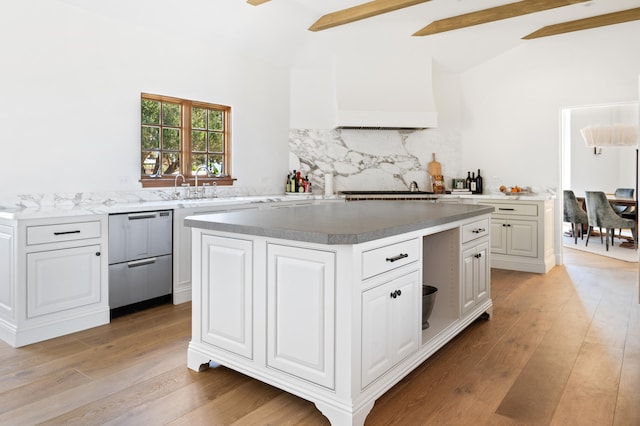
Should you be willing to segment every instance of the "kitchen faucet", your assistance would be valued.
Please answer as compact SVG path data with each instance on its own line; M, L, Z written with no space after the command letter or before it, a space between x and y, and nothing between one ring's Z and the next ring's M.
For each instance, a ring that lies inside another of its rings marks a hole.
M209 177L211 176L211 173L209 169L206 165L202 165L198 167L195 172L195 185L196 197L198 193L198 174L200 170L205 170L208 178Z
M178 173L175 178L174 183L174 199L178 199L180 196L179 192L177 190L177 181L180 176L182 178L182 181L183 185L186 179L181 173Z
M410 188L409 188L411 192L415 192L419 191L417 182L416 181L412 181L410 184Z

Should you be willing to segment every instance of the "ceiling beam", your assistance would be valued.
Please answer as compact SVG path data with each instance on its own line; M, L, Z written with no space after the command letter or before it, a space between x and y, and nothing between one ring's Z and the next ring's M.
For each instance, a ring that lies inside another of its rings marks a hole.
M430 1L431 0L376 0L365 3L349 8L341 10L324 15L315 22L309 29L311 31L319 31L350 23L356 21L368 18Z
M435 21L413 34L415 36L424 36L482 24L524 15L583 2L591 0L523 0L518 2L503 5Z
M640 8L635 8L616 12L610 13L572 21L546 26L526 36L522 37L524 39L531 39L566 33L622 23L631 21L640 20Z
M247 3L255 6L260 5L269 1L271 0L247 0Z

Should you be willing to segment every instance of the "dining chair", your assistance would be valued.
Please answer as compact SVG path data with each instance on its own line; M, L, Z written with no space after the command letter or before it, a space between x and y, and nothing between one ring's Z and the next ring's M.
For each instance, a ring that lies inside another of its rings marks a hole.
M579 230L581 241L583 238L583 226L587 227L589 224L587 213L582 209L577 200L573 191L571 190L564 190L564 222L567 222L571 224L572 235L574 238L574 244L577 244L578 229Z
M605 228L606 232L605 241L606 239L606 250L609 251L609 237L611 234L611 240L613 245L613 235L616 228L631 229L635 243L637 244L637 235L636 224L634 220L622 218L618 215L610 204L604 192L598 191L586 191L586 202L589 225L589 230L587 234L587 239L585 245L588 245L590 234L594 226L598 226L602 242L602 228Z
M631 219L635 220L637 214L635 206L612 206L618 215L622 217L627 219ZM614 193L616 198L634 198L634 188L617 188ZM622 229L620 229L620 238L622 238Z

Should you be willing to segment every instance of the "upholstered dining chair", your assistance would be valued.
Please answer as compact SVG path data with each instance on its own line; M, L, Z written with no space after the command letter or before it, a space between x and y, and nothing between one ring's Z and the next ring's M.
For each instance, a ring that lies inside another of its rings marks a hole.
M574 238L574 244L577 244L578 231L582 240L583 238L583 226L587 227L589 223L587 214L580 206L572 190L564 190L564 217L563 221L571 224L572 235Z
M606 232L605 240L607 252L609 248L609 237L611 234L611 240L613 244L613 235L616 228L631 229L635 243L637 243L637 235L636 224L634 220L622 218L615 211L610 204L604 192L598 191L586 191L586 206L589 224L589 230L587 234L587 239L585 245L588 245L590 234L594 226L598 226L602 240L602 228L605 228Z
M612 206L618 215L622 217L627 219L631 219L635 220L637 212L636 211L636 207L632 206ZM634 188L617 188L614 193L615 197L626 198L634 198ZM622 234L622 229L620 229L620 238Z

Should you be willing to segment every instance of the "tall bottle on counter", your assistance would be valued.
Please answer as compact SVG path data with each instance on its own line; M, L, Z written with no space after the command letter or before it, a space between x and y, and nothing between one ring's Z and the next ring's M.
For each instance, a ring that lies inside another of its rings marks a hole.
M468 174L465 183L465 188L469 190L471 190L471 178L470 171L468 171Z
M476 193L478 194L482 194L483 192L483 179L480 174L480 169L478 169L478 173L475 179L476 181Z
M475 172L473 172L470 181L470 188L469 188L472 193L476 193L476 181Z

